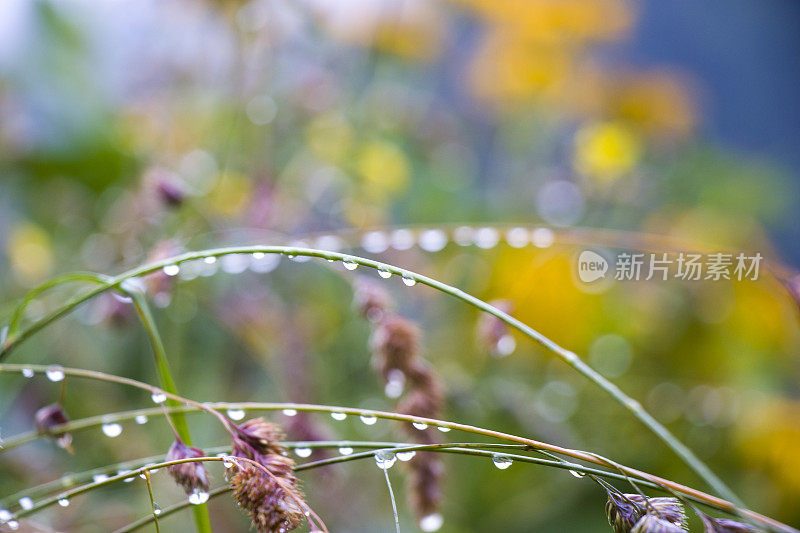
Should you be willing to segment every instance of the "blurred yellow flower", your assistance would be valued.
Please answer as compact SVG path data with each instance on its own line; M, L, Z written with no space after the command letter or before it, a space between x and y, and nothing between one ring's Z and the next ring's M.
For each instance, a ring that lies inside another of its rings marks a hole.
M374 199L379 201L384 199L404 190L407 186L410 173L410 164L404 152L395 145L385 141L373 141L367 143L360 149L357 160L357 171L364 181L365 192Z
M576 171L583 175L602 182L615 180L631 172L639 162L642 154L641 140L634 131L620 123L610 122L590 124L580 129L576 135L573 162Z
M20 284L29 286L41 281L51 273L53 265L53 257L51 241L47 233L39 226L29 222L23 222L11 228L7 245L7 252L11 270Z
M252 194L252 182L248 177L237 173L227 172L219 176L215 186L206 197L206 209L212 213L225 217L231 217L240 214L247 206Z
M353 132L351 126L343 116L337 113L325 113L315 118L306 128L306 136L307 142L315 156L332 163L342 163L347 156L351 147Z

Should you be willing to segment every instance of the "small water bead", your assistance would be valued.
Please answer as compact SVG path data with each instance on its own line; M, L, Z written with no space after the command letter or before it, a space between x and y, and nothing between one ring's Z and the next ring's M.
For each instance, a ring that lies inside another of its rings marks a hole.
M154 392L156 393L151 394L151 398L154 403L159 404L163 403L166 401L167 397L165 393L158 392Z
M204 263L208 264L209 265L215 264L217 262L217 258L214 256L208 256L203 259Z
M410 287L415 285L417 282L413 277L407 274L402 275L402 280L405 285Z
M249 258L243 254L229 254L221 257L221 267L222 271L231 274L238 274L244 272L249 267Z
M338 450L340 454L345 456L350 455L355 451L352 447L340 447Z
M23 497L19 499L19 503L20 507L24 510L29 510L33 508L34 506L34 501L29 497Z
M393 466L397 460L396 455L392 452L384 450L376 452L375 456L376 465L383 470L387 470Z
M309 457L312 453L312 449L310 448L295 448L295 453L298 457L305 458Z
M112 438L118 437L123 431L121 424L117 423L106 423L101 426L102 431L107 437Z
M424 251L431 252L436 252L441 250L447 245L447 236L444 231L437 229L429 229L421 232L419 238L419 245Z
M516 342L513 336L506 334L499 338L495 346L495 349L493 353L496 357L504 357L509 355L515 351L516 347Z
M413 232L408 229L397 229L392 232L390 236L391 244L392 247L400 251L407 250L414 246L415 241Z
M188 495L188 501L193 505L199 505L207 502L210 496L208 492L199 489L195 489Z
M552 230L548 228L537 228L533 230L531 238L533 245L539 248L547 248L551 246L555 240L555 236Z
M446 433L451 431L451 428L447 427L439 426L437 426L437 429L441 432Z
M529 232L525 228L519 227L515 227L509 229L506 233L505 240L512 248L521 248L530 243L530 239Z
M162 510L158 504L154 502L153 507L153 513L155 516L159 516L162 512Z
M343 263L344 267L348 270L353 271L357 269L358 265L355 261L351 260L344 260Z
M405 383L405 376L403 372L397 369L393 369L388 372L387 381L384 391L386 396L389 398L394 399L398 398L403 392Z
M381 278L387 279L391 277L392 276L392 272L385 267L379 267L378 269L378 273Z
M148 421L148 417L145 415L137 415L135 418L135 422L140 425L146 424Z
M575 477L578 478L583 478L585 475L585 473L573 470L568 471Z
M361 240L361 248L370 253L375 254L381 253L387 250L389 245L389 239L386 233L379 231L371 231L364 234Z
M0 512L0 523L5 523L9 521L13 516L11 512L6 509L1 509Z
M502 455L494 455L492 459L493 465L499 469L504 470L510 467L513 462L512 458Z
M265 254L261 252L256 252L252 254L252 258L249 266L250 270L256 273L266 273L270 272L276 268L280 262L280 254Z
M410 451L396 452L396 456L400 461L405 462L409 461L416 455L416 451L412 450Z
M30 378L34 377L35 373L33 369L29 368L23 368L21 372L24 377L26 378Z
M224 456L223 462L223 466L227 469L228 469L232 468L235 464L235 462L229 457L231 456Z
M479 248L486 249L492 248L498 244L500 237L498 232L495 228L489 227L484 227L479 229L475 233L475 243Z
M412 425L418 430L423 431L421 430L425 430L428 428L428 424L421 422L413 422Z
M434 532L439 530L442 526L444 521L443 516L439 513L434 513L424 517L420 519L419 526L422 531L428 533Z
M105 474L96 474L94 475L93 476L93 482L95 483L99 483L105 481L109 478L109 476Z
M242 420L245 416L245 411L241 409L228 409L227 412L228 417L235 421Z
M176 264L171 264L163 267L163 273L168 276L175 276L179 274L180 272L180 266Z
M342 412L332 412L330 415L334 420L341 421L346 419L347 418L347 414Z
M16 520L10 520L5 524L9 530L14 531L18 530L20 525L20 523Z
M297 415L297 410L293 409L284 409L282 412L285 416L289 417L293 417Z
M67 507L71 504L70 503L69 499L65 498L61 498L58 500L58 504L62 507Z
M373 425L377 422L377 418L376 416L368 415L361 415L360 418L361 422L365 424L366 425Z
M58 366L54 366L46 369L46 375L49 380L53 382L58 382L62 381L65 377L65 373L62 367Z

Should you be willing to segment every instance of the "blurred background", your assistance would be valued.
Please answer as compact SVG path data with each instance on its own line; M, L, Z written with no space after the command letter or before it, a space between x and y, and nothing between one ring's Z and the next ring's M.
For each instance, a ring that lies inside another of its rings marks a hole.
M728 482L751 507L794 525L800 525L800 378L798 305L780 282L766 274L750 282L630 282L588 292L572 276L573 255L587 245L615 246L589 231L563 241L573 227L600 228L666 236L687 245L752 250L796 268L800 263L798 195L800 164L800 4L784 1L629 2L621 0L176 0L50 1L5 0L0 6L0 322L5 324L19 298L49 276L77 269L115 274L145 261L203 247L250 243L354 246L354 252L424 273L487 300L506 299L512 314L585 359L638 400ZM218 270L146 279L181 393L203 401L298 401L392 410L394 403L369 367L369 326L351 307L353 274L333 265L283 259L256 263L222 262ZM705 489L701 481L611 399L538 346L520 337L497 346L480 333L478 312L449 297L392 279L383 282L401 313L422 325L425 355L446 384L445 418L602 453L629 465ZM604 494L596 485L558 470L518 464L500 472L488 460L447 456L441 531L605 531ZM25 343L9 360L90 368L156 382L148 341L128 304L107 294ZM163 419L124 426L124 438L108 439L98 429L75 433L75 456L43 440L0 455L0 498L62 475L165 452L172 439ZM302 475L309 501L333 531L392 531L394 526L382 473L370 462L355 462ZM107 531L148 513L147 491L137 483L107 487L34 517L60 531ZM4 438L32 429L35 410L58 399L59 387L45 379L0 375L0 425ZM73 379L63 402L72 419L153 404L140 392ZM394 426L308 417L301 429L276 414L275 421L331 439L391 440L402 438ZM247 521L227 496L209 503L219 531L246 531ZM189 418L197 445L225 444L216 426L197 414ZM163 507L184 497L163 473L154 476L157 502ZM27 319L35 319L77 289L72 287L33 301ZM442 229L433 242L375 227ZM166 531L189 531L186 513L162 520ZM402 530L416 531L414 512L400 497ZM402 468L390 471L399 494L405 482ZM215 485L225 482L221 470L211 467ZM505 232L516 226L539 232Z

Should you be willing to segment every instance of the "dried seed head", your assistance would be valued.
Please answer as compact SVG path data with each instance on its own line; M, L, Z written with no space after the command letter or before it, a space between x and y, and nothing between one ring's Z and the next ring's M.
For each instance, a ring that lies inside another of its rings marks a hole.
M427 418L436 418L439 412L441 405L441 397L437 394L430 394L430 391L424 390L412 390L397 403L396 413Z
M166 204L172 207L176 207L181 205L185 199L186 195L185 190L178 180L173 178L170 176L161 176L156 183L156 189L162 201Z
M236 434L233 441L232 450L232 455L257 460L257 455L282 454L283 450L277 443L284 435L278 426L266 421L264 418L260 417L246 421L240 425L235 426Z
M418 519L430 515L439 511L443 497L441 482L444 472L444 464L433 453L416 453L416 456L409 462L410 474L408 493L409 502Z
M379 322L392 306L392 299L388 291L379 283L369 278L361 277L356 279L355 283L354 306L359 312L363 316L372 322Z
M254 465L244 463L232 476L230 481L233 488L234 499L249 515L256 530L261 533L284 533L298 527L305 519L304 510L296 499L287 493L285 489L272 477ZM286 484L294 485L294 478L290 476L286 477L281 476L265 465L275 475L283 479ZM295 496L299 498L299 493L292 486Z
M209 483L206 468L202 462L187 462L168 466L168 471L176 482L183 487L187 494L199 489L204 491L208 491ZM166 457L166 461L172 461L193 458L205 457L204 452L198 448L185 445L181 440L177 439L170 447Z
M67 432L54 432L52 428L68 423L69 420L60 404L52 404L41 408L36 412L34 421L36 429L40 432L47 434L54 439L58 446L65 449L73 454L72 441L72 435Z
M370 340L370 345L374 354L374 364L377 371L386 379L392 369L406 370L411 362L418 354L421 334L419 328L412 322L402 317L395 315L391 315L383 320L374 331Z
M759 531L751 525L728 519L719 519L710 517L700 512L700 517L703 523L705 533L754 533Z
M616 533L627 533L648 511L660 518L685 529L687 519L684 509L677 499L665 497L649 498L645 499L641 494L627 494L621 495L608 491L609 497L606 507L606 511L609 522Z
M654 514L648 513L639 520L630 531L630 533L684 533L688 530L683 526L659 517Z

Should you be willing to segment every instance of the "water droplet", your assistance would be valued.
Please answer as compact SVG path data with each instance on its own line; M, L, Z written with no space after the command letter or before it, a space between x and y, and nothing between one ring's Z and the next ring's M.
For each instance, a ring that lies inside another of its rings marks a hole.
M4 523L8 521L12 518L13 514L9 511L7 509L3 509L1 510L0 511L0 523Z
M209 497L209 493L198 489L194 489L189 495L187 500L193 505L199 505L204 503L208 501Z
M227 469L232 468L235 464L233 460L228 456L225 456L225 459L223 459L223 466Z
M437 229L432 229L428 230L422 231L419 237L419 247L428 252L435 252L439 251L445 247L447 243L447 237L444 231Z
M53 382L60 382L65 378L65 374L62 367L58 366L54 366L46 369L46 375L49 380Z
M391 246L397 250L407 250L413 247L415 241L414 238L414 233L408 229L397 229L392 232L390 236Z
M506 234L506 241L511 247L516 248L521 248L527 245L530 241L529 233L525 228L519 227L515 227L509 229Z
M19 501L20 507L25 510L29 510L33 508L34 506L34 501L29 497L23 497L19 499Z
M378 269L378 273L381 278L387 279L391 277L392 276L392 272L387 269L389 268L383 267L379 267Z
M486 249L492 248L498 244L500 238L497 229L490 227L485 227L478 229L475 233L475 243L479 248Z
M233 420L242 420L245 416L245 411L241 409L228 409L227 412L228 417L232 419Z
M165 393L158 392L154 392L156 393L151 394L151 398L154 403L159 404L160 404L166 401L167 397Z
M382 450L375 453L375 460L378 467L384 470L388 470L390 468L394 465L396 461L396 457L394 453L386 450Z
M420 519L419 526L422 531L428 533L438 531L442 526L444 521L443 516L439 513L434 513L424 517Z
M451 428L447 427L439 426L436 428L441 432L446 433L451 431Z
M354 449L351 447L340 447L338 450L341 455L350 455L353 453Z
M403 393L405 381L405 376L401 370L393 369L388 373L387 382L384 389L386 397L393 399L397 398Z
M179 274L180 272L180 266L176 264L171 264L163 267L163 273L168 276L175 276Z
M118 423L107 423L103 424L101 428L103 433L110 438L114 438L120 435L123 430L122 426Z
M35 373L33 369L29 368L23 368L21 372L24 377L26 378L30 378L34 377Z
M466 226L462 226L455 229L453 233L453 238L456 243L460 246L467 246L473 244L474 240L474 230L470 227Z
M355 261L351 260L344 260L343 263L344 267L348 270L352 271L357 269L358 265Z
M211 264L215 264L217 260L217 258L213 256L208 256L210 257L206 257L203 259L204 263L211 265Z
M249 266L250 270L257 273L266 273L270 272L276 268L280 262L280 254L265 254L260 252L252 253L252 259Z
M428 428L428 424L420 422L413 422L412 425L418 430L424 430Z
M124 476L131 473L133 471L125 469L121 469L117 471L117 476ZM123 479L123 482L127 483L131 482L135 478L131 477L127 477Z
M238 274L244 272L249 267L249 256L242 254L229 254L221 257L221 269L228 274Z
M8 528L9 530L14 531L18 530L20 525L18 521L16 520L10 520L5 524Z
M341 421L347 418L347 414L342 412L332 412L330 415L334 420Z
M153 503L153 513L155 516L159 516L162 512L162 510L158 504L157 503Z
M411 287L409 286L414 286L417 282L413 277L407 274L402 275L402 280L405 285Z
M412 451L396 452L396 456L400 461L405 462L409 461L416 455L416 451L410 450Z
M578 478L582 478L586 475L582 472L577 471L573 470L568 471L575 477Z
M298 457L305 458L309 457L312 453L312 452L311 448L295 448L295 453Z
M62 507L67 507L71 504L70 503L69 499L65 498L61 498L58 500L58 504Z
M140 425L146 424L148 421L148 417L145 415L137 415L135 418L135 422Z
M548 228L536 228L532 233L531 242L532 240L533 245L539 248L547 248L553 244L555 237L553 231Z
M516 342L513 336L506 334L499 338L495 346L493 353L496 357L504 357L509 355L515 351L516 347Z
M373 254L383 253L388 248L389 244L388 236L384 232L376 231L372 231L364 234L361 240L361 247L366 251Z
M506 456L502 455L494 455L492 459L493 464L499 469L504 470L510 467L513 461L512 459Z
M99 483L104 481L108 479L109 476L105 474L96 474L94 475L93 476L93 482L95 483Z
M297 410L293 409L284 409L282 412L285 416L289 417L293 417L297 415Z
M361 414L360 419L365 425L373 425L377 422L377 418L376 416L368 415L362 415Z

